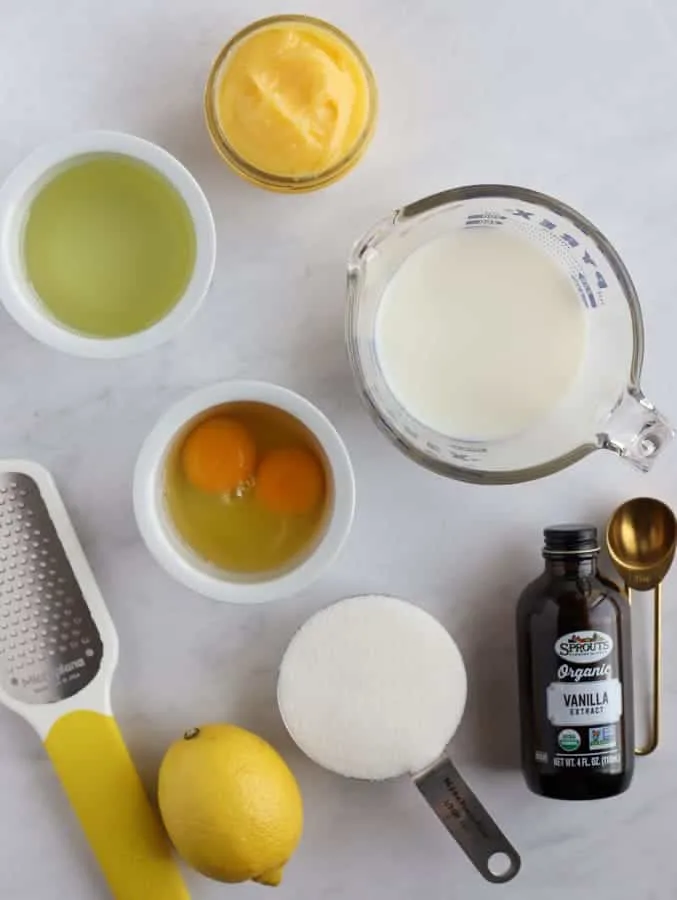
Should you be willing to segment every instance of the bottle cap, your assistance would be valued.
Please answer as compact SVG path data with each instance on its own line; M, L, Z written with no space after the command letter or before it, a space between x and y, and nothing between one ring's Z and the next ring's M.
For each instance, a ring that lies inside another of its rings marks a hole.
M545 541L544 554L548 555L593 553L600 551L596 527L588 524L562 524L550 526L544 529L544 537Z

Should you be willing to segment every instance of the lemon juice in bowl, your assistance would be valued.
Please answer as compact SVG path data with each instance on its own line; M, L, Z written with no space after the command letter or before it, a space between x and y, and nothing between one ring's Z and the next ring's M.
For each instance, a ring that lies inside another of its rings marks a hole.
M26 278L49 315L72 331L99 338L120 338L145 330L166 316L183 296L193 271L196 255L196 234L187 204L166 177L144 162L120 154L104 153L87 155L69 164L40 187L29 206L23 230L23 256Z
M0 187L0 300L13 319L28 333L46 345L77 356L98 359L120 358L144 352L172 338L191 320L207 294L214 270L216 250L215 225L208 201L194 177L175 157L158 145L130 134L101 130L68 135L35 149L12 171Z

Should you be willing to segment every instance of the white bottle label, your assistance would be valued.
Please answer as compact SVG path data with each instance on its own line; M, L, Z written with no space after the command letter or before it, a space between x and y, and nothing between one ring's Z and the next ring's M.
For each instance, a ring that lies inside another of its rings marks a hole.
M603 681L570 683L554 682L547 687L547 712L549 721L556 726L584 726L617 723L622 715L622 691L620 681L614 677Z

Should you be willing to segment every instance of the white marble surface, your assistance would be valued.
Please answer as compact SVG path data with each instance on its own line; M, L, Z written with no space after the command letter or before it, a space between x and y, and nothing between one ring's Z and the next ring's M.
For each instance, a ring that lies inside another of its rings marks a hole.
M607 0L546 3L541 0L308 0L302 9L337 22L362 45L375 67L383 101L378 132L368 157L348 179L324 192L301 197L273 196L237 181L213 153L202 123L201 93L210 60L233 31L255 17L280 11L272 0L33 0L23 3L4 0L0 17L0 177L39 142L79 129L106 127L128 130L163 144L193 170L213 203L220 245L215 283L203 311L177 341L140 359L104 364L68 358L34 343L0 312L0 453L31 457L49 466L57 477L121 635L121 661L114 685L114 704L126 737L151 789L164 747L190 724L231 719L260 732L282 749L301 781L307 808L306 836L276 896L296 900L444 900L501 896L523 900L670 900L677 890L674 830L677 796L677 583L668 578L665 623L665 728L661 752L639 763L633 788L622 798L594 804L562 805L529 795L518 772L513 615L517 593L539 568L540 528L553 520L589 518L602 525L616 503L636 493L652 493L677 505L677 446L647 478L602 452L542 484L487 489L448 482L416 468L383 441L358 403L342 344L344 264L351 241L389 208L447 187L481 181L520 183L554 194L583 211L607 233L628 263L640 290L648 332L644 390L677 422L675 383L677 191L677 13L672 3ZM359 510L344 556L318 585L286 603L253 609L218 606L175 585L153 562L139 540L131 512L130 485L135 454L155 417L194 386L239 376L273 379L305 393L328 413L346 438L356 468ZM523 855L523 873L509 887L483 883L406 782L370 786L342 781L315 768L292 747L281 726L274 699L276 665L293 631L311 612L341 595L386 590L417 601L448 625L465 653L470 675L469 709L453 745L454 756ZM96 900L108 894L36 737L18 717L0 708L0 896L5 900ZM195 876L189 881L195 900L263 895L260 886L223 887Z

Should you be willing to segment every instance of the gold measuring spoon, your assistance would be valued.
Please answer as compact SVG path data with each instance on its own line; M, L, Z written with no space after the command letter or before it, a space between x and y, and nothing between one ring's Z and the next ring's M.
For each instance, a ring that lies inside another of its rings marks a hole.
M607 547L613 563L625 582L629 602L632 602L631 590L646 591L653 589L654 595L653 609L652 700L651 728L648 742L643 747L635 748L636 755L648 755L655 750L659 742L661 690L661 583L671 566L675 553L677 534L677 523L671 508L655 498L635 498L624 503L613 514L608 524L606 533Z

